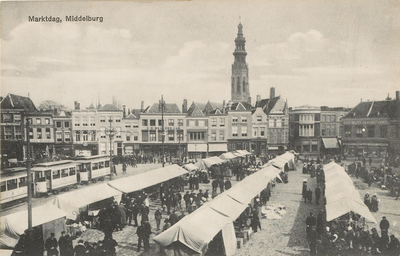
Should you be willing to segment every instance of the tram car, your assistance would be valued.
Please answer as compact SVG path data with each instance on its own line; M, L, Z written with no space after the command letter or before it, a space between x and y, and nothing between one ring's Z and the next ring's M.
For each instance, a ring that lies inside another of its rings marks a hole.
M14 168L8 168L1 171L0 192L1 193L0 200L1 205L6 204L11 202L23 199L27 197L27 169L24 167L16 167Z
M75 159L76 161L77 169L79 172L80 178L80 182L85 183L89 183L89 181L96 182L99 180L103 180L105 176L110 176L110 157L105 155L93 155L95 156L80 157Z
M76 165L78 164L72 160L63 160L61 161L49 162L37 164L30 170L34 173L35 185L35 191L37 195L42 194L46 194L49 192L56 194L63 190L68 190L72 187L76 187L78 183Z

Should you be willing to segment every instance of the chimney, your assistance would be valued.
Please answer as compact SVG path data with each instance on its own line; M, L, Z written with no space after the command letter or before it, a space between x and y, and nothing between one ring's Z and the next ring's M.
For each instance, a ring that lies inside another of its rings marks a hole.
M80 110L80 103L78 101L74 101L74 109L76 110Z
M144 101L141 101L141 105L140 112L143 112L144 110Z
M187 99L185 99L183 100L182 109L182 113L187 113Z
M126 106L124 103L123 108L123 118L126 118Z
M400 91L396 91L396 101L399 105L400 103Z
M257 107L258 104L261 100L261 95L257 95L256 100L255 106Z
M275 87L271 87L270 90L270 99L273 99L275 96Z

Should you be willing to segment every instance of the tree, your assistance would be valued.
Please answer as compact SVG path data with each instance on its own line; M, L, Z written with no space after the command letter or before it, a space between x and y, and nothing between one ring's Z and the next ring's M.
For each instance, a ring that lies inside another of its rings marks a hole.
M44 110L51 111L57 109L57 112L68 110L68 108L67 107L52 100L45 100L39 105L39 109Z

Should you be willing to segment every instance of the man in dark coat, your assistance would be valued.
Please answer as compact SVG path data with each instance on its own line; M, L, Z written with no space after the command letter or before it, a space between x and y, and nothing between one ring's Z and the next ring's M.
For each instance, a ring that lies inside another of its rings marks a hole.
M307 200L307 181L305 178L303 181L302 191L302 195L304 199L304 202L308 201Z
M140 252L142 242L143 242L145 250L149 249L149 238L151 233L151 229L149 234L148 225L146 228L145 221L142 221L140 226L138 227L136 232L138 236L138 240L137 251Z
M66 237L65 236L65 231L63 231L62 230L61 235L58 242L60 254L60 256L67 256L67 250L68 252L67 246L68 248L68 242Z
M312 228L313 229L316 224L316 219L311 211L309 215L306 219L306 229L307 237L308 239L311 233Z
M388 230L390 226L390 224L388 220L387 220L385 216L383 216L381 221L380 222L380 226L379 224L381 231L381 236L384 237L384 236L387 237L388 235Z
M187 191L185 195L184 194L183 198L185 202L185 208L187 211L189 207L190 197L189 191Z
M58 243L54 233L51 233L51 235L45 242L45 246L47 253L48 256L57 256L58 254L58 249L57 251Z
M230 182L229 178L227 178L224 185L225 185L225 190L229 190L232 186L231 181Z
M85 256L86 254L86 249L84 245L83 240L79 240L77 245L75 246L74 251L74 255L77 256Z
M319 186L318 185L315 189L315 192L316 204L319 205L320 196L321 194L321 190Z
M211 186L212 184L212 192L215 193L217 192L218 185L218 181L219 180L215 179L213 180Z

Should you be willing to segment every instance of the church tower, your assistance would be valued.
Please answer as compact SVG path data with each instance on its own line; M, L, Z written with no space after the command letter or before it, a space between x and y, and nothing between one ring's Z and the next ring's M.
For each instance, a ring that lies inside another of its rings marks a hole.
M246 40L243 36L242 28L244 28L240 22L238 26L238 32L236 40L235 38L235 43L236 47L233 53L234 57L234 62L232 65L231 88L231 100L235 102L239 101L251 103L250 93L249 88L249 74L248 67L246 61L246 57L247 53L245 49L245 44Z

